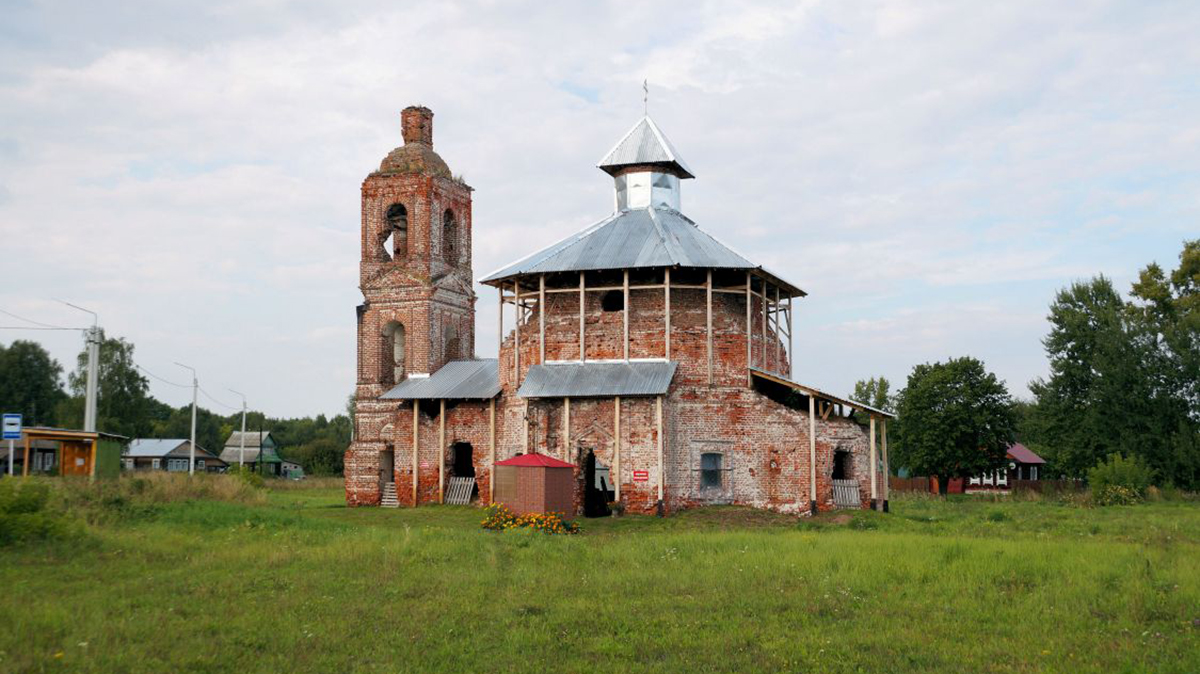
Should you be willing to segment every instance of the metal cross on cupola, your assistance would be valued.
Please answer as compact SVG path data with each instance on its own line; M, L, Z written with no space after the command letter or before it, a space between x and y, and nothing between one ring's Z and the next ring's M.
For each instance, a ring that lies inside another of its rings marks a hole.
M646 115L628 131L598 164L599 168L614 177L616 212L645 208L668 208L680 212L680 180L695 177L674 147L650 117Z

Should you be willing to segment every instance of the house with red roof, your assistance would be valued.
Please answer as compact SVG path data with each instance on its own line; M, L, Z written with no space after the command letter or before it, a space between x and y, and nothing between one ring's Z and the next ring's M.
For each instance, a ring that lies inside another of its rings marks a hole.
M1015 480L1038 480L1040 471L1046 461L1021 443L1013 443L1007 450L1008 465L988 474L968 478L966 486L966 492L1001 490L1009 490ZM955 486L952 480L951 487Z

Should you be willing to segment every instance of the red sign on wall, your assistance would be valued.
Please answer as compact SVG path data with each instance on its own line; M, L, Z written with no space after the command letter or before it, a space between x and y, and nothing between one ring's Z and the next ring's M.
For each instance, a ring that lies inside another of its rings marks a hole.
M636 482L644 482L648 481L649 477L649 472L644 470L633 470L633 480Z

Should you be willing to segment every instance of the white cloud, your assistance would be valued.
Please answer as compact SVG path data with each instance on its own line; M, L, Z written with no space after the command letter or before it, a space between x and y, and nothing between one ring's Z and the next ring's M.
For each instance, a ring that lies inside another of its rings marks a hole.
M684 208L702 227L811 291L800 310L805 349L820 349L814 383L838 390L879 371L901 379L913 363L961 353L981 354L1016 390L1044 367L1038 339L1053 290L1077 277L1103 272L1122 280L1153 259L1170 263L1200 213L1200 94L1194 85L1200 54L1194 35L1200 8L1105 1L1078 5L812 1L801 3L700 3L692 6L564 5L229 2L187 9L148 4L26 8L11 19L20 26L0 47L0 250L7 256L0 305L62 318L45 300L62 295L98 309L110 331L133 339L145 364L170 372L172 359L193 362L205 380L246 391L272 414L335 412L353 385L360 181L399 140L398 110L418 101L435 109L435 147L475 188L475 271L478 276L593 222L611 208L610 183L592 164L641 112L641 80L650 78L652 113L700 176L684 187ZM479 352L495 352L495 293L480 287ZM75 342L47 337L61 361L73 360Z

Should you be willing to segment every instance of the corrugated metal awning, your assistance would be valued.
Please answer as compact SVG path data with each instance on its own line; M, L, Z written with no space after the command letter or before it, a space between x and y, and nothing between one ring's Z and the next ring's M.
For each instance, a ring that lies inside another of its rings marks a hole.
M650 362L575 363L536 365L531 366L518 392L520 396L530 398L553 397L651 396L666 394L677 366L675 362Z
M494 359L451 361L430 376L420 378L412 377L402 382L381 396L381 400L472 399L489 399L495 397L500 391L498 360Z
M799 391L806 394L833 402L874 415L895 419L897 415L855 401L830 394L813 387L795 382L781 376L752 366L749 370L752 375Z

